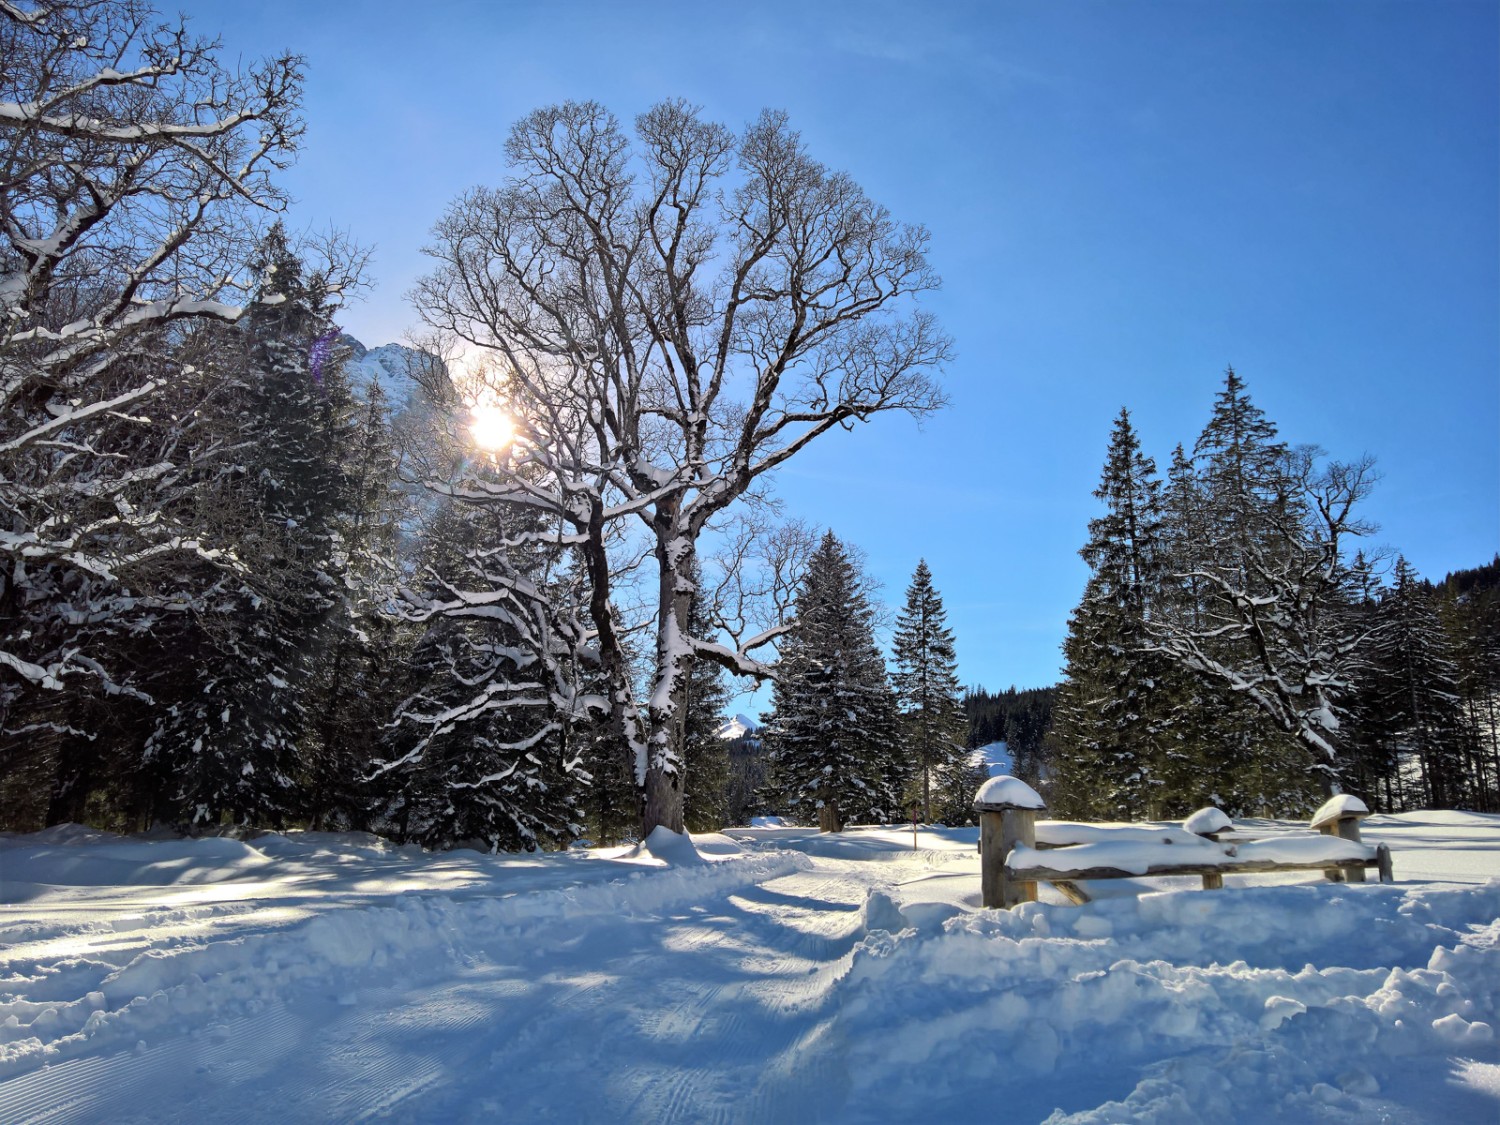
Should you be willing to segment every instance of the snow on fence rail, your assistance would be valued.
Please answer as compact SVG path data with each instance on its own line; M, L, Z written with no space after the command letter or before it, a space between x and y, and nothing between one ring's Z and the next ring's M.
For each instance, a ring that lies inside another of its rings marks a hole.
M1037 814L1046 809L1039 795L1018 778L991 778L975 797L981 823L980 851L983 905L1005 908L1036 899L1037 882L1050 882L1076 903L1089 901L1078 881L1153 876L1200 876L1205 889L1222 889L1224 874L1322 870L1330 881L1364 881L1366 867L1376 867L1383 883L1393 880L1390 852L1384 844L1373 848L1360 841L1359 820L1369 814L1362 802L1348 795L1333 798L1314 814L1306 834L1249 840L1220 839L1234 827L1220 810L1206 809L1188 818L1183 827L1107 826L1061 822L1037 822Z

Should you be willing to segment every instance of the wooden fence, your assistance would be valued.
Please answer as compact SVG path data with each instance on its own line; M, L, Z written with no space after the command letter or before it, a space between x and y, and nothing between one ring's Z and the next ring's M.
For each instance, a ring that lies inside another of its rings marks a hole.
M1226 816L1209 809L1185 822L1196 829L1136 825L1114 826L1038 821L1043 802L1032 790L1003 789L1004 800L981 799L1003 795L999 788L982 789L974 805L980 811L982 895L984 906L1007 908L1036 899L1038 882L1051 883L1073 902L1088 902L1088 894L1078 883L1092 880L1160 876L1198 876L1205 889L1222 889L1224 875L1321 869L1333 881L1364 881L1366 869L1375 867L1383 884L1393 880L1391 854L1385 845L1370 847L1360 840L1359 821L1369 813L1355 798L1336 798L1313 816L1308 832L1253 839L1236 832Z

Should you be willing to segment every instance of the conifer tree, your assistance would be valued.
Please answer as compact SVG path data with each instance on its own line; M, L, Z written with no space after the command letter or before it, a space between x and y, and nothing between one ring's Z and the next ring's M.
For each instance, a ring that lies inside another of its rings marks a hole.
M410 651L412 629L401 624L389 610L397 578L401 512L395 478L396 455L390 432L388 408L378 382L371 382L358 406L358 420L346 470L346 502L334 525L334 556L330 559L334 601L328 625L329 637L310 683L312 720L302 756L303 809L311 827L366 828L372 799L364 782L387 722L400 700L401 664Z
M1174 666L1149 646L1148 620L1162 602L1164 536L1161 491L1154 461L1143 453L1126 409L1115 420L1101 482L1093 494L1105 504L1105 513L1089 522L1090 538L1080 553L1092 571L1082 601L1072 615L1063 648L1068 663L1052 732L1057 774L1055 803L1070 815L1122 818L1157 816L1193 800L1191 771L1171 739L1180 678Z
M933 821L933 783L941 785L952 771L965 772L967 720L961 699L953 635L946 623L946 612L925 560L920 560L906 594L906 603L897 620L893 649L895 668L891 678L898 705L906 753L920 777L920 797L924 820Z
M1465 772L1470 781L1469 804L1478 811L1500 811L1500 556L1490 565L1448 576L1440 588L1439 611L1456 663L1468 760Z
M811 558L797 599L794 626L785 641L764 738L782 813L817 819L822 831L840 832L846 822L859 819L890 820L898 807L901 778L894 765L895 704L873 633L873 612L866 594L866 584L842 543L829 531Z
M385 802L381 816L399 836L434 848L474 843L493 851L533 850L562 844L581 833L580 792L585 780L579 734L568 720L570 708L557 702L565 687L554 680L555 665L541 659L538 648L545 643L545 630L536 631L508 588L515 574L525 574L540 587L548 583L546 554L533 551L523 531L533 518L516 505L472 507L450 504L440 509L425 537L417 574L407 594L406 617L424 628L410 656L410 693L399 705L373 779ZM486 543L509 543L510 558L498 564Z
M1220 751L1220 800L1293 812L1337 786L1339 707L1352 689L1360 636L1347 610L1347 564L1343 553L1350 539L1370 530L1353 513L1373 484L1372 461L1319 463L1320 451L1308 446L1289 451L1231 368L1195 450L1195 479L1187 480L1182 457L1174 462L1167 507L1185 526L1172 527L1168 542L1169 571L1180 592L1151 620L1155 647L1199 680L1198 692L1216 729L1193 732Z
M353 433L349 393L339 364L317 361L316 341L331 330L329 293L321 276L307 276L278 223L262 243L257 300L239 326L225 332L216 375L223 382L218 409L224 449L216 476L214 523L238 562L220 574L174 648L188 658L170 688L161 692L163 711L146 745L147 765L158 764L175 787L176 817L201 830L227 816L237 823L280 823L298 811L299 748L306 732L308 684L328 636L327 626L338 596L337 522L347 503L345 464Z
M1433 589L1420 579L1404 557L1398 557L1391 586L1380 604L1381 627L1373 647L1381 716L1399 755L1415 765L1419 771L1421 789L1412 802L1428 808L1455 808L1465 796L1463 731L1456 663L1437 613Z

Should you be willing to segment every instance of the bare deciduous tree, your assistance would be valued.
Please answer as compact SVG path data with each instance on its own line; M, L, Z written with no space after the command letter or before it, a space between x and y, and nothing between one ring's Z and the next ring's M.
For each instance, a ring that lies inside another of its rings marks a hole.
M429 252L438 263L413 296L428 324L492 358L499 376L491 388L513 413L518 438L502 459L500 481L448 486L473 502L531 505L555 528L556 541L578 551L588 577L593 651L605 677L610 723L631 752L642 797L642 829L682 829L682 704L693 661L710 659L741 675L765 676L770 668L755 653L776 636L776 627L719 639L694 635L687 628L701 538L723 512L754 495L766 476L820 436L891 410L922 416L943 403L932 373L948 358L949 340L911 298L939 284L926 258L926 230L897 223L849 177L813 161L782 114L766 112L739 135L677 100L659 104L637 119L634 139L599 104L567 104L538 110L515 125L505 147L513 175L500 187L474 189L455 202L437 225ZM631 521L643 532L656 565L652 672L644 701L637 697L615 588L611 536Z

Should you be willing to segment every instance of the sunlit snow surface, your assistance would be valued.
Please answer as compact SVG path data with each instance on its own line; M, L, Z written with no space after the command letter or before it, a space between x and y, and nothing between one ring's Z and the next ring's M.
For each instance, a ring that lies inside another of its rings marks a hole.
M1042 901L1007 913L979 910L976 830L873 829L826 837L806 829L767 827L693 838L655 837L640 847L516 857L397 849L372 838L293 833L250 840L142 841L65 828L0 843L0 1122L310 1122L364 1120L432 1122L1038 1122L1486 1122L1500 1120L1500 817L1447 812L1369 817L1363 838L1392 846L1397 884L1330 885L1311 875L1227 876L1225 891L1202 892L1193 878L1091 883L1097 902L1073 908L1044 887ZM1240 821L1239 830L1264 834L1306 827Z

